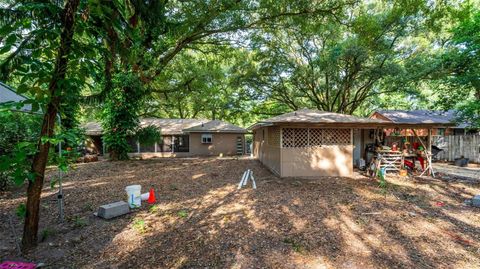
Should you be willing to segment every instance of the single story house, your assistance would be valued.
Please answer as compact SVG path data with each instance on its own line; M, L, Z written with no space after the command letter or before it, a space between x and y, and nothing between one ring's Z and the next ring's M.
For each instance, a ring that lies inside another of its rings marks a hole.
M241 155L245 153L245 137L246 129L240 127L227 122L216 120L192 119L172 119L144 118L140 120L140 127L153 126L157 126L161 134L161 140L151 145L147 145L140 141L136 141L133 137L128 141L131 145L131 156L154 157L176 157L217 155L215 156ZM87 145L87 149L102 155L105 150L102 141L103 130L100 124L96 122L89 122L83 126L88 137Z
M302 109L257 122L249 128L253 131L253 155L273 172L281 177L341 176L353 177L353 131L357 128L375 128L386 121L375 119L363 118L354 116L308 109Z
M432 129L432 136L457 135L464 135L468 133L468 125L465 123L461 123L457 122L457 115L455 110L442 111L422 110L377 110L369 118L376 119L381 119L389 122L401 124L405 123L416 124L434 123L441 124L453 124L452 126ZM427 136L426 130L418 130L418 136ZM406 132L401 134L403 135L412 136L413 134ZM388 135L395 130L387 130L387 135Z

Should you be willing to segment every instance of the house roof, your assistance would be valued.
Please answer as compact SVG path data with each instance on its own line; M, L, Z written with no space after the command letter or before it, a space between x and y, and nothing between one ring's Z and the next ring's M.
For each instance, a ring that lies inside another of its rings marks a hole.
M366 118L359 117L337 113L310 109L301 109L299 110L287 113L274 117L260 121L256 124L250 127L252 129L263 126L268 125L284 123L290 123L295 124L304 123L325 124L329 125L332 124L379 124L387 122L383 120Z
M383 116L389 120L395 123L408 124L450 124L455 122L456 118L456 111L454 110L443 111L421 110L381 110L374 112ZM466 128L468 124L461 123L451 127L453 128Z
M245 129L226 122L215 120L211 121L203 119L170 119L148 118L142 118L139 123L140 127L155 126L159 128L162 135L179 135L191 132L222 132L241 133L245 132ZM102 126L97 122L90 122L83 125L87 135L101 135L103 132Z
M20 94L17 94L15 90L9 86L1 82L0 83L0 103L4 103L13 102L17 103L23 101L27 100L27 98ZM32 108L30 104L25 104L18 110L25 112L29 112L33 109Z
M222 121L218 120L213 120L182 130L185 132L217 132L238 133L245 133L246 129L240 127L227 122Z
M144 127L153 125L159 128L162 135L179 135L184 134L183 130L200 124L207 120L199 119L169 119L149 118L145 118L140 120L140 127Z
M97 122L89 122L87 123L82 125L82 128L84 128L87 135L95 136L100 135L102 135L103 130L101 124Z

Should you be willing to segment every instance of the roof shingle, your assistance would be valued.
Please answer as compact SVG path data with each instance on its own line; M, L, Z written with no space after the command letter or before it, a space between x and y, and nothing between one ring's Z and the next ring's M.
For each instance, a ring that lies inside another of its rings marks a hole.
M218 120L213 120L188 128L187 128L182 131L187 132L219 132L238 133L245 133L246 129L240 127L227 122L222 121Z
M159 128L162 135L181 135L190 132L219 132L242 133L246 132L246 130L238 126L225 122L217 120L210 121L203 119L168 119L148 118L140 119L139 127L155 126ZM90 122L83 125L87 135L100 135L103 133L103 129L100 123L96 122Z
M302 109L284 114L264 120L259 121L262 123L381 123L386 121L376 119L372 119L359 117L331 112L309 109Z
M443 111L421 110L380 110L375 112L380 114L395 123L424 124L432 124L436 123L441 124L446 124L455 122L456 118L456 111L454 110ZM455 127L460 128L466 128L466 124L462 123Z

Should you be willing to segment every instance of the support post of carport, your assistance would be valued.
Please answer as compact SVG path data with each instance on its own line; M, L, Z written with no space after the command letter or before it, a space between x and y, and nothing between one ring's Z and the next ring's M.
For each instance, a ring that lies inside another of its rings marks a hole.
M434 177L435 175L432 167L432 163L431 144L431 128L428 129L427 145L425 145L421 139L420 139L415 130L416 129L411 129L416 137L425 149L426 153L427 166L427 170L422 173L421 175L422 175L426 172L430 177L430 175Z
M432 130L430 127L428 130L427 150L428 150L427 153L429 156L428 160L429 162L429 170L427 173L430 177L433 173L432 162Z
M428 129L428 150L431 154L432 148L432 129Z

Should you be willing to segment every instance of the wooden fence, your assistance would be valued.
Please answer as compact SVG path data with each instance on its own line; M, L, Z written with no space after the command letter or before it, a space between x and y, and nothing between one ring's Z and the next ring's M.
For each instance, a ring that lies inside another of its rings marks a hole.
M470 159L470 162L480 163L480 135L459 135L453 136L437 136L433 137L433 144L444 150L438 154L436 159L440 160L453 161L457 158L459 158L462 156Z

